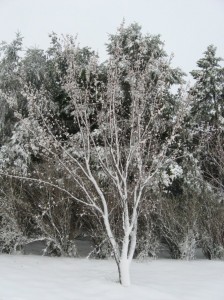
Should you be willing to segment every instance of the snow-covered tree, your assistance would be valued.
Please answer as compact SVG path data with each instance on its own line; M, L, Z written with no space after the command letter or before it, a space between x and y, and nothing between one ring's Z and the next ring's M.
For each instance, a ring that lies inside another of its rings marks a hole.
M20 65L21 60L20 53L22 49L22 36L18 33L13 41L9 44L3 41L0 45L0 87L1 91L0 98L0 104L1 108L0 115L0 144L2 144L8 137L11 133L12 128L15 121L12 110L11 111L8 105L3 93L9 93L14 96L18 97L19 95L20 84L19 83L19 76L18 72Z
M193 118L198 125L200 124L218 126L223 124L223 120L224 90L224 69L220 64L221 58L216 56L216 47L210 44L204 54L204 57L198 60L197 64L199 69L191 71L193 77L196 81L193 87L190 92L194 98L194 102L192 106L192 112Z
M190 73L194 77L195 82L189 93L191 100L191 112L185 122L185 130L187 138L185 144L185 152L187 151L190 164L185 164L186 173L185 171L184 183L193 193L193 197L197 199L198 204L197 209L199 216L197 223L197 227L199 236L199 243L208 257L215 257L215 253L219 253L216 257L221 257L221 251L214 250L222 247L221 237L223 233L221 218L222 214L222 209L219 202L222 197L222 189L220 185L222 178L221 166L217 159L217 149L221 150L220 145L220 140L223 140L223 131L224 79L224 71L221 63L222 59L216 55L216 47L210 44L204 53L204 57L198 60L197 64L198 68ZM217 214L217 220L213 217ZM219 206L220 210L218 214L217 211Z
M22 77L23 95L27 100L27 115L17 114L20 119L20 125L29 135L25 147L29 155L34 153L43 158L49 167L53 164L64 177L60 180L54 176L44 176L44 171L41 177L30 172L10 175L21 179L60 190L67 197L86 207L102 225L113 250L113 254L118 267L120 284L127 286L130 284L129 268L135 251L138 225L138 219L145 197L145 192L149 193L161 180L161 172L166 173L165 180L167 186L179 173L179 169L174 167L177 154L175 145L178 132L187 110L185 96L180 93L178 98L173 97L173 104L169 101L171 97L167 97L172 83L168 78L172 72L166 56L156 56L152 54L149 59L144 59L144 54L147 50L148 45L144 38L140 38L138 45L138 50L133 58L125 54L122 47L123 39L122 32L126 30L122 24L118 32L113 50L105 67L106 71L102 80L102 69L99 65L97 57L92 52L86 65L80 64L80 50L70 36L58 51L66 62L66 72L60 74L59 79L64 92L67 96L66 107L75 125L75 130L71 131L58 117L59 113L59 106L44 85L38 88L29 84ZM63 178L69 179L76 188L76 192L70 185L66 186ZM128 96L129 107L124 114L123 109ZM160 44L156 42L156 48L163 52ZM5 176L10 174L4 171Z
M224 121L224 69L221 65L222 58L216 56L216 48L211 44L204 53L204 57L199 60L197 64L200 69L190 72L196 81L190 92L192 98L192 102L190 123L191 123L190 127L192 131L191 147L194 156L196 155L201 164L201 168L205 179L210 182L212 178L216 177L219 182L220 175L218 170L219 164L215 164L213 156L217 157L217 149L221 150L220 146L222 143L219 142L223 139ZM214 155L211 154L214 150Z

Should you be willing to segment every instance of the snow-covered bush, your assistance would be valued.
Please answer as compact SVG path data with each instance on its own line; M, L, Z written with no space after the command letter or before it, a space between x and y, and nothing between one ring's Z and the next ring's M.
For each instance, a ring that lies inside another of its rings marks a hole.
M204 233L201 244L204 255L209 259L224 259L224 247L223 238L221 238L221 240L214 239L214 237L210 235L211 236L206 236Z
M198 241L199 235L196 230L190 229L189 230L185 235L183 241L179 244L181 255L181 259L190 260L194 259L197 246L198 246Z
M149 258L156 259L158 255L159 251L160 243L158 236L157 236L151 231L147 232L147 231L143 233L143 235L138 236L138 238L136 248L136 258L138 259L142 259Z
M81 218L82 207L69 197L66 197L62 191L52 186L41 184L42 176L47 176L50 178L62 188L78 193L75 185L70 182L68 178L62 176L60 168L48 162L43 162L40 164L33 165L33 173L38 182L27 182L26 185L29 195L28 197L33 206L33 217L35 221L35 228L36 234L35 238L39 237L47 241L47 246L45 250L45 254L63 256L76 256L77 252L74 240L80 234L82 225L82 216Z
M9 189L5 190L6 191L1 190L0 203L0 251L6 253L14 253L12 252L22 251L23 247L27 240L28 224L29 215L24 213L20 215L21 202L20 201L15 193ZM11 185L14 187L15 189L15 185ZM7 183L10 184L9 180Z
M113 250L111 247L111 245L107 237L105 236L101 236L97 235L97 237L91 236L91 239L93 243L93 250L90 252L88 256L89 258L104 259L113 257Z
M212 259L224 259L224 209L223 204L217 201L218 200L211 197L214 197L214 193L208 197L205 196L205 203L201 210L200 228L201 242L201 246L204 253L207 258Z
M48 238L43 238L46 242L46 246L44 250L43 251L43 255L50 256L61 256L76 257L77 255L77 250L76 246L75 241L68 241L67 245L66 246L64 245L61 246L57 241L56 239L52 240Z
M7 215L7 213L5 212L0 212L0 252L5 253L13 253L19 251L21 251L26 239L20 229L15 219L11 216Z
M156 259L158 255L160 246L160 237L159 233L158 226L157 214L160 200L159 199L158 194L155 194L154 197L146 197L142 207L139 219L137 239L137 243L136 248L135 257L139 259L149 258Z
M164 198L161 204L161 208L159 220L160 228L160 232L162 241L167 245L173 258L188 259L186 260L194 259L195 251L199 241L198 225L199 211L199 204L196 198L189 194L181 197Z

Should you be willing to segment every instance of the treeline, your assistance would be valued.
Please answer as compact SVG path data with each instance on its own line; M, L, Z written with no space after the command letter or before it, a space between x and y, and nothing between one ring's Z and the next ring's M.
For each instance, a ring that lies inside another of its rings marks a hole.
M76 255L75 238L84 233L90 236L96 247L93 256L100 257L114 256L119 260L118 249L127 237L129 249L135 247L134 257L157 256L161 242L167 245L173 258L194 259L196 247L200 247L209 259L224 258L224 146L223 141L224 119L224 69L213 45L209 46L191 74L195 82L190 87L185 84L185 74L178 68L173 68L159 36L142 35L140 26L133 24L127 27L122 24L115 35L110 35L107 45L108 61L99 63L97 54L88 47L80 48L75 39L69 36L61 38L54 33L50 35L50 47L46 50L35 48L24 50L22 37L18 34L12 43L2 43L0 49L0 157L1 179L0 202L0 251L10 253L32 240L44 238L49 242L47 252L57 255ZM136 234L136 241L130 239Z

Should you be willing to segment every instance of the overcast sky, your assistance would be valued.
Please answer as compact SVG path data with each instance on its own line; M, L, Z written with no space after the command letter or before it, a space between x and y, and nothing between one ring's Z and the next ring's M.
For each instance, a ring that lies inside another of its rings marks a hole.
M195 68L196 62L202 55L208 45L213 44L217 46L219 55L224 57L224 0L0 0L0 41L4 40L8 42L14 38L15 32L20 31L24 37L24 43L26 47L33 46L38 46L45 49L49 44L48 33L53 31L57 33L78 35L78 39L82 47L88 45L99 52L102 60L106 59L105 48L104 44L107 42L108 33L114 33L124 17L127 25L133 22L138 22L142 27L144 33L157 34L161 34L161 38L165 43L165 48L168 54L174 53L175 56L173 62L174 66L180 66L186 73Z

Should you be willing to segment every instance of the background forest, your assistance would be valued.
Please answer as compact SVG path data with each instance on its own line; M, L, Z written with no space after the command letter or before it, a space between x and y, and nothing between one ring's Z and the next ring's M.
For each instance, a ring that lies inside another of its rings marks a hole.
M127 258L157 257L162 243L167 246L173 258L194 259L196 248L200 247L208 259L224 259L224 147L223 141L224 119L224 69L213 45L208 46L192 72L193 84L187 85L185 81L186 75L178 68L172 67L172 58L168 57L159 36L142 35L140 25L134 24L126 27L123 23L116 33L110 36L107 45L108 60L100 64L97 54L88 47L80 48L75 38L70 36L60 37L53 32L50 36L50 47L46 50L31 48L24 51L22 37L18 34L10 44L2 43L0 49L0 181L0 251L6 253L21 250L25 244L38 239L46 239L47 243L46 253L61 256L76 256L75 239L84 234L89 236L96 247L91 256L101 258L114 256L120 270L125 250ZM120 275L120 281L127 280Z

